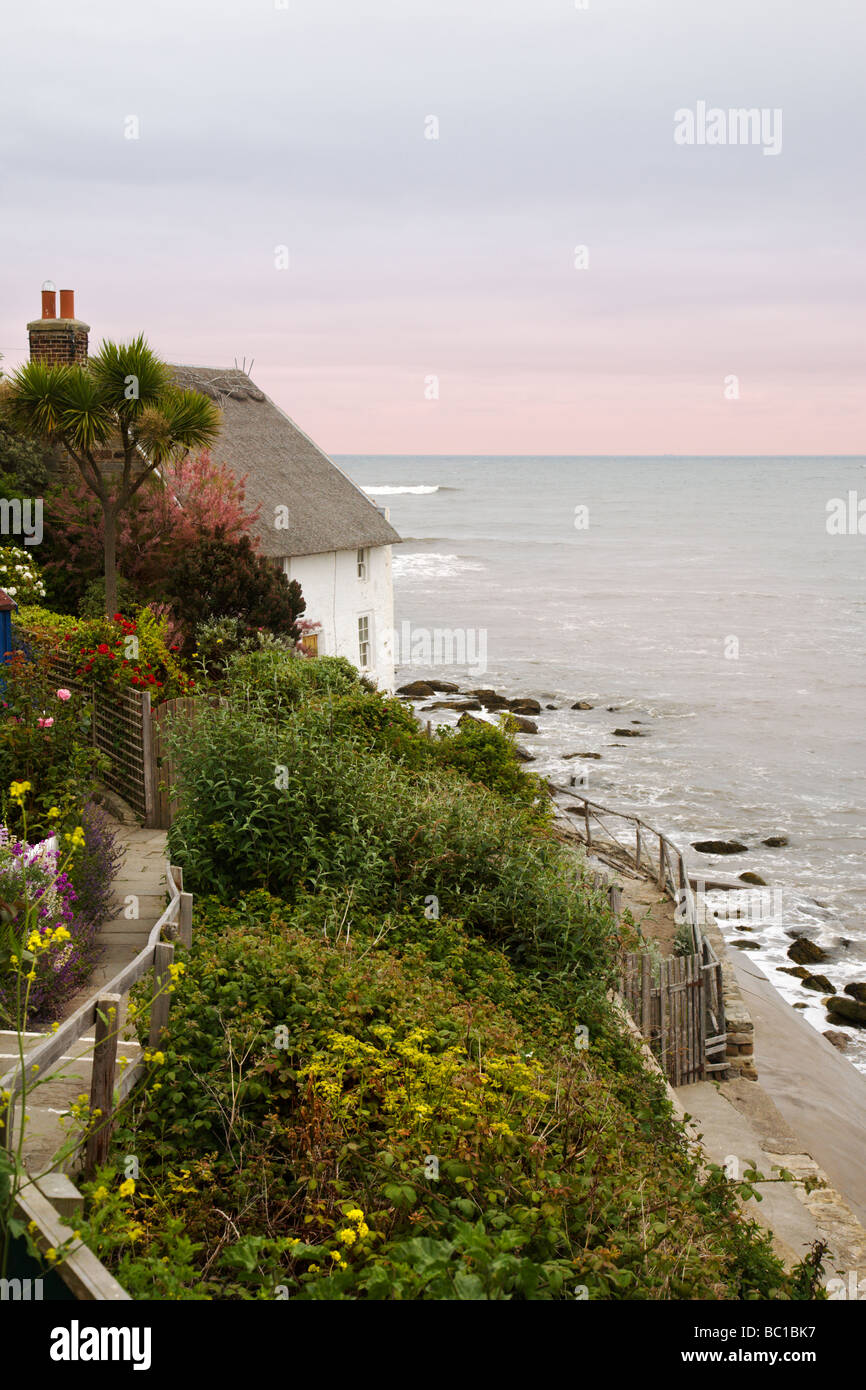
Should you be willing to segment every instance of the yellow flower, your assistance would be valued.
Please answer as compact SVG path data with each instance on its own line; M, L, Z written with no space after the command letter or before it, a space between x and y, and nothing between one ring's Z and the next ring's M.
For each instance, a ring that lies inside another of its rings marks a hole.
M13 781L10 785L10 795L19 805L23 804L24 794L31 790L32 784L28 781L21 782Z
M363 1220L358 1226L358 1235L361 1240L369 1234L369 1227Z
M53 1247L48 1247L44 1253L47 1260L51 1263L55 1262L58 1258L58 1251Z
M104 1185L100 1185L93 1193L93 1198L94 1202L105 1200L110 1196L109 1190Z
M133 1196L135 1190L135 1180L128 1178L119 1186L119 1194L123 1197Z
M61 812L58 807L52 806L47 813L47 818L57 818L61 816Z
M351 1208L345 1212L346 1217L357 1222L363 1221L363 1212L357 1208Z
M346 1228L336 1233L336 1237L342 1243L350 1246L356 1241L357 1237L356 1231L350 1228Z

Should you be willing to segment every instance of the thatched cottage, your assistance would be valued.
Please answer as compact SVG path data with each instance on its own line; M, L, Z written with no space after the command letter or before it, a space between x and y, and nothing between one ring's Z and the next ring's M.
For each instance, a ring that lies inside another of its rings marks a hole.
M227 463L238 476L246 475L246 500L262 508L257 530L262 552L300 584L306 603L305 619L319 624L315 642L319 655L344 655L385 690L394 690L392 546L401 539L384 514L367 496L242 370L179 366L172 368L179 385L205 393L218 403L223 417L222 433L212 451L215 460Z
M343 655L385 690L394 690L392 545L401 539L384 514L242 370L175 365L171 368L180 386L202 392L217 402L222 413L222 432L211 453L217 462L225 462L237 476L246 475L246 501L261 508L256 530L263 553L300 584L306 603L304 619L317 625L305 641L323 655ZM28 324L31 358L51 362L81 362L88 356L89 325L76 319L73 291L61 290L59 317L54 286L47 281L42 293L42 317Z

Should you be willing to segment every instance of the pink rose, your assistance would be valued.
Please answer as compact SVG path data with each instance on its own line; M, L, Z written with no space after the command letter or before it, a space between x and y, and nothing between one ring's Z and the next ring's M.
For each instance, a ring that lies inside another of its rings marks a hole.
M38 718L38 727L43 728L52 728L54 721L53 717L49 717L47 718Z
M71 691L65 688L59 688L56 693L58 698L63 701L68 701L71 697Z

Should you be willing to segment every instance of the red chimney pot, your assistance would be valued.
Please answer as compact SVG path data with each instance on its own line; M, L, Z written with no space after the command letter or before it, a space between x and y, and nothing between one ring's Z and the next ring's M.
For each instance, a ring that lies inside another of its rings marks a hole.
M74 301L74 291L69 289L60 289L60 315L61 319L74 320L75 316Z
M54 319L57 317L56 310L56 290L52 288L48 289L43 288L42 293L42 319Z

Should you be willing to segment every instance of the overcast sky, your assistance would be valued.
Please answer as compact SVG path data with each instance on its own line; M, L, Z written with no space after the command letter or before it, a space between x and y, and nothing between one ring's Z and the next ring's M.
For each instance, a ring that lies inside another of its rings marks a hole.
M26 322L39 314L42 281L75 289L77 314L92 326L91 343L142 333L171 361L221 366L255 358L255 379L326 449L338 453L854 453L864 451L864 76L865 0L589 0L586 10L564 0L284 0L175 0L17 0L5 8L0 66L1 348L7 368L27 358ZM781 152L765 155L763 144L676 144L674 113L707 107L781 110Z

